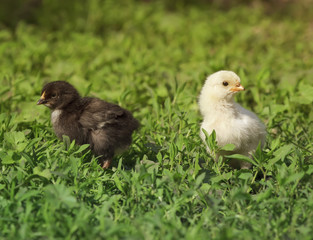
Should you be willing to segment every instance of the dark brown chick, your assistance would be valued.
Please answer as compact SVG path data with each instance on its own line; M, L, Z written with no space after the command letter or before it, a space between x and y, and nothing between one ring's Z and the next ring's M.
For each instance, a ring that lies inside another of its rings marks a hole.
M72 142L74 139L77 145L90 144L91 151L97 156L99 156L99 162L102 168L108 168L116 151L123 150L127 148L132 143L132 134L139 126L139 122L134 118L130 112L117 105L95 98L85 97L81 97L76 89L70 84L64 81L55 81L45 85L42 90L41 97L37 103L37 105L43 104L52 110L51 116L51 120L55 133L60 140L64 134L68 136Z

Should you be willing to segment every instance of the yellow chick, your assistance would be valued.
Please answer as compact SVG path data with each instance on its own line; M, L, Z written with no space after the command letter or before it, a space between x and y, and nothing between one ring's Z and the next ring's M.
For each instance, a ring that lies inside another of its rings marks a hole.
M220 156L235 154L241 154L251 158L260 142L262 148L264 144L266 136L266 129L264 125L254 113L245 109L234 101L234 96L237 92L245 90L241 84L238 75L231 71L222 70L210 75L207 79L201 91L199 99L199 108L204 120L201 125L200 136L204 142L206 137L202 129L205 129L210 135L214 129L216 133L216 140L219 147L223 147L227 144L234 144L236 148L232 151L221 151L216 153L216 162ZM243 168L250 168L252 164L235 159L230 159L229 163L231 167L238 169ZM207 147L208 153L213 151Z

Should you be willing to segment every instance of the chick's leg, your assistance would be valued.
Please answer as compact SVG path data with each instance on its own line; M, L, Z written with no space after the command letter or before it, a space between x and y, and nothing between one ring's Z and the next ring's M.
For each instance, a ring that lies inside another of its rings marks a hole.
M112 159L107 159L109 160L105 160L102 162L102 166L100 166L104 169L105 169L109 168L112 161Z
M101 130L97 130L95 131L91 131L90 140L92 143L92 149L93 153L97 156L99 156L98 161L100 166L104 169L108 168L110 165L112 161L114 155L115 149L107 135Z
M109 149L108 149L105 151L97 152L96 155L101 156L98 160L100 166L104 169L106 169L110 167L114 154L114 151Z

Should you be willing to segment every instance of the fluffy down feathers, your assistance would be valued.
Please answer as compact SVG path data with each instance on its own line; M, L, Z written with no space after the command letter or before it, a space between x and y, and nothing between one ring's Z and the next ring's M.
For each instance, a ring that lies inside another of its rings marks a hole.
M203 117L203 121L201 127L200 135L203 141L205 141L205 136L202 129L205 129L210 135L214 129L216 133L217 144L221 147L227 144L233 144L236 146L233 152L221 152L217 153L217 160L219 155L242 154L251 158L259 143L263 146L265 142L266 134L266 130L264 125L254 113L245 109L238 104L234 102L234 94L244 89L240 82L240 78L233 72L229 71L219 71L209 76L206 81L201 91L199 99L199 105L200 111ZM247 168L252 167L250 163L245 162L234 159L231 159L229 163L234 168Z
M100 156L99 160L102 167L108 168L116 151L125 149L130 145L132 140L131 135L139 126L138 121L134 118L130 112L117 105L95 98L91 98L87 97L81 98L75 88L67 82L61 81L57 81L46 84L42 91L41 97L37 104L43 104L52 110L51 117L53 128L58 138L62 139L63 134L67 136L72 140L75 140L77 144L90 144L91 149L95 155Z

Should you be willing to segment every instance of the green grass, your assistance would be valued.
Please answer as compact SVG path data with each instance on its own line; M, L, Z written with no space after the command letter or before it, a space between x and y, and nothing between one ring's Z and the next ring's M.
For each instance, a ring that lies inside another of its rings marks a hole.
M0 109L0 168L0 239L312 239L313 231L313 73L312 8L300 4L273 8L260 2L249 5L238 4L224 8L217 4L193 4L188 1L85 1L64 1L63 5L51 0L44 0L40 8L31 10L31 18L15 19L8 21L9 11L0 11ZM57 140L51 128L49 109L36 105L43 83L60 79L69 81L84 95L98 97L118 104L132 111L142 126L133 136L133 144L128 151L116 157L112 169L103 171L86 147ZM197 105L197 98L207 75L221 69L233 70L239 74L247 91L238 94L237 99L243 106L257 113L267 126L268 133L267 144L263 151L257 151L252 170L233 170L221 163L217 165L207 153L199 137L200 116Z

